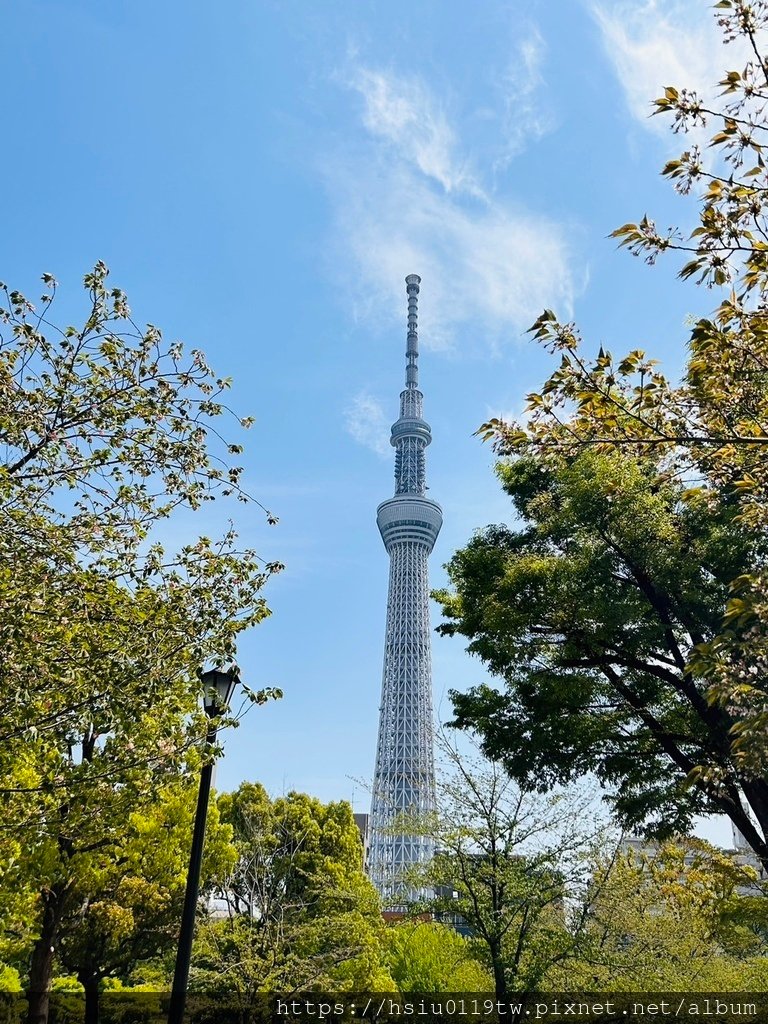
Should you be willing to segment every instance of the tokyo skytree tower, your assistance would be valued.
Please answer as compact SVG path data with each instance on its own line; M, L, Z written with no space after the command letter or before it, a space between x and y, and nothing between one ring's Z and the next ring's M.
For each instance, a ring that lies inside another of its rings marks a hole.
M381 703L370 825L369 874L385 900L408 888L398 881L405 868L429 861L434 853L432 842L422 837L393 834L392 824L401 813L422 814L435 809L434 741L429 611L428 560L442 525L441 506L425 496L425 449L431 441L431 429L423 418L423 396L418 387L417 307L420 279L416 274L407 276L408 322L405 389L400 396L400 416L391 429L391 443L395 450L395 495L378 506L377 524L390 558L390 568Z

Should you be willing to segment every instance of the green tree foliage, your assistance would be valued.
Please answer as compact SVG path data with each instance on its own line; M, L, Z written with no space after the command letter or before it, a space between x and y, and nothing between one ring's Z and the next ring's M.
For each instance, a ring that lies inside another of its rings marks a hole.
M449 920L461 921L471 932L478 958L490 974L497 999L506 1000L510 994L537 991L551 966L575 954L584 928L591 891L588 864L594 851L596 818L587 793L561 793L542 795L516 786L499 763L485 760L473 761L446 742L442 744L446 762L440 773L436 814L402 822L400 827L433 839L437 852L431 862L414 874L413 882L436 894L413 908L416 914L428 909Z
M377 894L363 871L361 838L348 803L324 803L303 794L293 793L272 800L260 784L244 783L236 792L219 797L220 820L232 826L239 857L234 869L221 879L215 892L226 907L226 918L207 922L194 956L192 986L238 998L246 1007L255 992L305 990L386 990L395 987L381 963L382 922Z
M173 781L156 793L152 804L130 813L113 847L102 847L78 864L76 884L68 900L69 914L60 924L56 960L58 969L75 976L86 991L86 1021L98 1019L98 992L103 978L126 979L144 962L175 952L188 864L197 789L195 777ZM214 875L228 870L236 860L231 827L221 824L215 803L209 807L202 877L203 885Z
M685 830L696 813L727 813L767 865L768 781L745 770L733 752L733 730L737 720L731 709L707 699L708 683L691 665L691 652L718 633L731 579L765 561L765 541L738 521L738 505L722 492L692 486L665 472L663 461L585 449L570 458L519 457L499 470L521 522L520 528L488 527L456 554L447 568L456 592L440 594L448 621L441 630L470 637L469 649L506 681L504 693L485 685L453 696L457 725L478 729L490 756L501 758L511 774L525 786L552 786L593 770L609 791L622 825L634 829L646 823L660 835ZM758 824L742 804L745 799Z
M181 344L167 344L156 327L138 328L121 289L107 287L107 269L100 263L84 280L89 301L82 327L55 327L50 313L57 286L49 274L38 312L21 293L0 287L0 667L6 698L0 711L0 761L4 814L0 858L10 883L22 848L29 877L35 879L38 937L30 960L30 1022L43 1022L59 929L79 891L78 875L96 854L115 849L131 809L151 804L153 789L187 768L186 750L203 742L206 724L197 709L199 665L232 660L238 634L269 614L260 591L277 564L264 565L253 551L239 551L231 529L219 541L201 537L168 554L153 537L153 528L177 510L194 509L220 494L249 499L240 484L241 471L229 461L241 448L222 440L215 421L228 411L221 401L229 381L214 374L199 351L185 357ZM271 694L264 691L251 695L258 702Z
M53 720L55 725L32 734L21 732L0 748L0 758L10 767L3 784L8 793L6 831L10 841L20 842L23 852L16 862L27 880L36 879L38 937L30 960L30 991L45 993L55 958L55 950L67 922L82 904L93 870L100 870L105 858L118 858L126 823L134 809L151 809L158 789L180 775L189 779L200 759L194 748L206 728L197 710L197 678L185 648L190 629L198 625L188 606L179 609L151 588L131 593L108 582L81 593L83 602L93 597L87 620L63 625L69 632L61 647L66 662L79 651L83 659L72 684L83 696L75 719L69 712ZM58 691L62 707L72 700L64 686ZM62 622L54 618L51 633Z
M709 992L735 990L764 991L768 980L764 940L755 929L734 921L750 921L764 928L766 921L765 897L760 894L755 871L744 867L699 839L679 838L659 846L625 849L612 863L601 868L607 873L592 907L580 958L565 963L548 978L552 987L573 990L617 991L680 991Z
M493 987L492 977L480 962L482 955L477 943L460 935L454 928L434 921L416 922L404 921L390 926L385 932L385 960L398 991L426 993L439 992L490 992Z
M655 113L672 116L675 132L697 125L712 132L706 158L695 144L663 169L680 193L697 197L699 222L687 239L677 230L662 235L649 218L621 226L614 236L651 262L668 250L686 254L681 276L730 289L713 315L694 322L683 380L671 384L642 350L615 358L601 347L596 358L585 357L577 328L546 310L531 330L561 361L541 388L528 396L527 415L522 423L489 422L479 432L494 439L498 454L523 466L501 471L524 515L528 532L498 533L498 571L491 568L491 534L473 542L453 564L468 617L455 602L446 606L458 631L467 630L490 664L494 659L511 685L507 696L484 690L458 704L459 718L491 737L492 751L523 732L511 718L519 706L539 745L551 729L552 774L573 772L581 760L619 785L618 804L625 821L635 822L666 807L681 827L696 804L727 813L766 863L766 796L768 637L768 571L761 542L768 519L768 323L765 300L768 266L768 189L762 151L768 129L765 42L768 6L743 0L725 0L714 7L726 41L740 40L751 57L741 69L726 72L720 83L722 99L709 104L691 91L670 86L654 104ZM573 545L547 510L547 485L529 501L521 478L552 475L563 481L594 457L610 485L628 486L626 513L639 519L622 527L611 514L624 498L595 482L606 509L595 509L596 529L585 529L578 513L571 518ZM479 623L481 597L471 597L472 559L499 582L485 626ZM539 616L514 613L500 627L501 607L525 594L532 587ZM598 588L575 593L565 578L581 561L591 565L581 583ZM640 501L635 484L621 478L617 456L627 458L629 474L648 481L648 496ZM539 522L550 546L536 572L534 532ZM595 545L619 575L608 579L594 557ZM507 657L512 646L522 653L523 667L513 670ZM551 692L532 693L535 678L552 685ZM555 710L555 693L565 701L567 717ZM632 590L647 607L633 614ZM587 732L594 729L597 751L591 756ZM669 532L680 528L686 541L680 545ZM506 560L510 577L508 586L499 565ZM658 624L648 632L650 605ZM757 823L740 809L743 797ZM713 543L723 529L732 540ZM589 544L581 555L573 546L586 540ZM631 748L638 756L633 766L626 755ZM544 660L534 662L537 644ZM625 636L615 633L622 618Z
M146 536L147 526L180 505L195 507L223 492L249 499L240 486L241 468L227 464L222 455L242 452L241 446L224 442L221 453L211 447L210 436L216 436L215 420L228 410L221 400L231 381L216 376L197 349L186 358L181 343L167 344L156 326L137 327L123 290L107 286L108 270L102 262L83 278L89 304L83 326L59 328L50 319L57 286L51 274L42 275L46 290L37 309L24 295L1 284L0 322L4 325L0 357L2 383L0 417L3 442L4 527L24 533L26 513L33 512L37 528L48 522L64 527L89 549L115 541L133 547ZM66 502L61 494L73 490Z

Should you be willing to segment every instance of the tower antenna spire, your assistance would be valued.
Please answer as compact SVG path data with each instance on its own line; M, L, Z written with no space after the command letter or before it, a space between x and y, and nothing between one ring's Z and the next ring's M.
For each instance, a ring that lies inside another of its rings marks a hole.
M418 389L418 333L417 329L418 317L418 301L420 278L417 274L410 274L406 278L408 300L407 337L407 343L406 388L413 389Z

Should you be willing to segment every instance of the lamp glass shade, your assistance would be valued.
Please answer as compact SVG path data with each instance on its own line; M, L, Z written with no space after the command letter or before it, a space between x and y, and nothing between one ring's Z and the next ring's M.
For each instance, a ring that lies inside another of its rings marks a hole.
M209 716L213 716L221 712L229 703L239 678L237 670L231 669L227 671L209 670L200 674L204 689L203 697L205 710Z

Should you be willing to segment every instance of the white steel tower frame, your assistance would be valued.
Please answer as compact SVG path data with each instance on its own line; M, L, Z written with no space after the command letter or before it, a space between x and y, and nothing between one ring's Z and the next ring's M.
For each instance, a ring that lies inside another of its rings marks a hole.
M403 871L430 860L434 852L432 843L423 837L397 832L396 819L402 815L423 815L435 810L434 741L428 572L427 561L443 523L440 505L426 497L425 448L431 441L431 429L423 418L423 396L418 387L417 307L420 279L416 274L406 277L408 304L406 386L400 397L400 416L391 429L391 443L395 449L395 496L383 502L377 509L377 524L390 558L390 569L379 728L371 807L369 874L385 901L395 901L411 887L402 882Z

